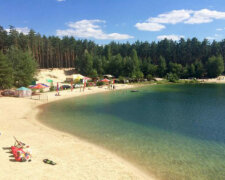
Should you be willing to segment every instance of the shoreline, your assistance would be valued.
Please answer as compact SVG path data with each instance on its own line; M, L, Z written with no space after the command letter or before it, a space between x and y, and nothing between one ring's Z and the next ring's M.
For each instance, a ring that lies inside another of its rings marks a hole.
M74 90L74 92L66 91L61 91L61 96L55 96L55 92L51 92L47 93L49 97L48 102L38 102L34 100L28 99L4 97L0 99L0 106L1 108L0 113L4 115L0 122L0 123L4 125L0 130L1 134L0 139L0 147L8 147L14 144L13 136L15 135L18 139L30 145L33 151L32 163L24 163L12 162L7 151L1 148L0 158L3 160L0 163L2 170L0 170L0 177L7 179L53 179L56 177L60 177L63 179L139 179L156 179L150 175L142 171L137 167L124 159L111 152L68 133L63 132L50 127L40 122L37 118L37 116L40 111L40 106L56 101L79 96L97 93L102 93L110 91L103 88L97 88L97 87L78 94L79 89ZM42 161L45 157L58 163L56 166L45 165ZM116 90L133 88L136 86L128 85L118 85ZM13 109L14 113L8 114L9 109Z

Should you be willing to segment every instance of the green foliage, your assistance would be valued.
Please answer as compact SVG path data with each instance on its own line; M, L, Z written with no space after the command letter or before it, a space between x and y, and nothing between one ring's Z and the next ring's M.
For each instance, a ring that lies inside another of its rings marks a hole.
M219 76L220 75L224 72L224 64L222 56L221 55L219 56L213 56L208 59L207 64L207 70L208 76L212 78L215 77Z
M144 74L139 70L140 71L135 72L136 79L143 79L144 78Z
M103 65L104 61L103 63L104 59L100 56L94 56L93 61L93 67L97 72L97 74L102 75L104 74L104 69Z
M178 74L171 73L167 73L166 78L169 82L177 82L179 79L177 75Z
M43 93L45 91L42 89L40 89L40 93Z
M169 72L173 74L177 74L176 75L178 78L182 75L183 69L182 65L180 64L170 62L169 65Z
M196 73L194 64L191 64L189 67L189 76L187 77L194 77Z
M94 68L90 74L90 77L95 78L99 77L98 76L97 70L95 69Z
M50 92L54 91L54 86L52 84L49 89L49 91L52 91Z
M37 64L30 52L24 52L16 48L12 47L8 52L7 55L9 60L12 65L13 69L14 85L17 87L26 86L30 85L36 72L37 68Z
M146 77L148 81L150 81L154 79L152 75L150 74L149 73Z
M195 64L195 76L194 77L198 78L202 78L204 76L205 72L204 66L203 65L201 61L195 61L194 66Z
M93 57L89 54L87 50L85 50L84 55L82 60L80 69L81 73L87 76L91 75L91 74L93 71Z
M104 82L100 81L99 80L96 84L96 86L100 86L104 85Z
M120 54L115 55L117 56L111 57L111 61L110 59L108 66L108 70L109 74L111 74L115 76L115 77L119 77L117 76L121 75L122 67L123 66L122 62L123 62L122 58Z
M13 70L11 65L8 60L7 56L3 55L1 51L0 52L0 89L2 89L11 88L13 83Z
M125 77L121 76L119 76L118 80L119 78L119 82L124 82L125 81Z
M164 57L160 56L159 58L158 73L159 77L164 77L166 72L167 68L166 62Z
M86 76L93 76L107 74L111 74L117 77L121 76L135 78L137 79L142 78L142 72L146 78L149 74L155 77L164 77L168 73L176 74L180 78L187 78L194 77L198 78L209 77L215 77L223 72L223 62L225 58L225 41L223 40L219 42L213 41L212 43L205 39L202 42L195 38L185 40L182 37L179 42L165 39L157 42L142 42L138 41L131 44L129 43L120 43L112 42L104 46L100 46L92 41L86 40L76 40L72 37L65 37L61 38L54 36L45 37L32 30L27 35L17 32L15 28L11 26L9 33L0 26L0 51L6 55L8 50L12 51L14 46L18 53L10 53L9 64L12 64L13 68L13 84L20 86L29 84L30 79L33 75L33 66L28 59L36 59L40 68L60 68L75 67L78 72ZM25 57L22 53L29 54L29 57ZM30 54L26 51L31 50ZM216 58L218 60L211 60ZM9 87L11 86L9 82Z

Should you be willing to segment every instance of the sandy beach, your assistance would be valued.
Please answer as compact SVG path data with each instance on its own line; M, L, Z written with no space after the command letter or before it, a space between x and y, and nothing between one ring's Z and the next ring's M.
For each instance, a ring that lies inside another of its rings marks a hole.
M54 101L72 97L96 93L102 93L110 91L105 87L102 88L94 87L90 90L86 89L85 92L80 92L80 89L77 89L72 92L70 90L61 92L61 96L55 96L55 92L44 93L48 96L48 101L42 101L22 98L4 97L0 97L0 148L0 175L1 179L39 179L104 179L154 179L137 168L133 165L114 154L104 149L73 136L50 128L40 123L36 117L39 110L38 106ZM31 162L15 162L14 159L7 148L14 144L13 136L26 143L32 148L33 156ZM47 158L53 160L58 164L54 166L42 163L42 161ZM131 85L117 85L117 89L131 88Z
M196 79L199 81L203 83L218 83L222 84L225 83L225 76L221 75L222 76L219 76L216 78L200 79Z

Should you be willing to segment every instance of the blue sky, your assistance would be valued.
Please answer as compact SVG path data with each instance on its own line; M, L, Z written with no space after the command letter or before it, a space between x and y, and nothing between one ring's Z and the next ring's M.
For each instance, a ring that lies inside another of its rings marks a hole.
M126 42L134 42L138 40L143 41L157 41L165 38L177 40L181 37L185 38L191 38L196 37L201 40L205 38L219 40L225 39L225 0L149 0L0 0L0 25L7 29L11 24L20 31L27 33L31 28L43 35L73 36L77 39L88 39L93 40L97 43L101 44L105 44L111 41Z

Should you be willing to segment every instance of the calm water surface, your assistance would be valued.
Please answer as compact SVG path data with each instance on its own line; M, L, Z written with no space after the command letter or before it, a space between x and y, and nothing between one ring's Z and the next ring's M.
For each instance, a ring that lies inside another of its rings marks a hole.
M160 179L175 179L179 180L186 179L220 179L225 179L225 85L214 85L199 84L197 85L159 85L140 88L138 93L133 93L128 90L119 91L73 98L49 104L43 107L43 111L40 115L40 120L44 123L50 126L73 134L110 150L133 163L143 170L153 174Z

